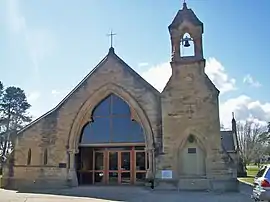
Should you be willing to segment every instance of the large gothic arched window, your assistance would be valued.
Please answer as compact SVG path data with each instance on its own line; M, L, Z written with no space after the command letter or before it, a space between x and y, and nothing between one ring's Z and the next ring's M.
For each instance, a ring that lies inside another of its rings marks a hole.
M131 111L129 105L123 100L119 97L113 94L111 94L99 103L94 110L92 116L92 121L84 126L82 133L80 145L90 144L113 143L144 143L144 134L141 124L132 119Z

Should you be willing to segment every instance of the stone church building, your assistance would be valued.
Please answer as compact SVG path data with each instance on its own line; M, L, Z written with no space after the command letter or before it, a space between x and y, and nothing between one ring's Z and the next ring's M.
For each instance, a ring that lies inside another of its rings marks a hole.
M204 31L203 24L196 16L192 10L184 3L183 8L179 10L169 27L171 46L171 62L172 74L163 91L159 92L130 67L117 55L112 46L104 58L56 107L27 126L19 132L14 151L4 169L3 182L4 187L19 189L26 188L57 188L70 186L93 185L146 185L150 181L154 181L155 189L210 190L237 190L237 165L238 161L236 136L235 129L231 131L220 131L219 107L219 91L205 73L205 60L203 54L202 36ZM182 56L182 49L188 47L192 42L194 46L194 56Z

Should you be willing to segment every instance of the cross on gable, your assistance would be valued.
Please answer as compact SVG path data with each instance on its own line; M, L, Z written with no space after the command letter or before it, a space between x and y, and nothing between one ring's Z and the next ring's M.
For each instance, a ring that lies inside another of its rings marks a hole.
M113 46L113 36L117 35L115 34L117 33L113 33L112 31L108 34L106 35L110 37L110 43L112 49Z
M193 114L195 113L195 104L191 103L187 103L189 104L184 104L187 108L186 112L185 110L186 114L188 114L188 118L191 119Z

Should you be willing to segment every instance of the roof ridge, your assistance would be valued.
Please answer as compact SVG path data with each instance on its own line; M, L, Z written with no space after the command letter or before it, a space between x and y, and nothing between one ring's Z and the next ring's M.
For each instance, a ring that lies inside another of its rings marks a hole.
M154 90L156 94L161 95L161 93L152 85L147 81L137 72L131 67L122 59L115 53L112 54L116 57L116 59L122 63L123 63L124 66L128 67L128 71L129 70L134 74L140 79L148 85L148 87L149 87L153 90Z
M18 130L18 135L25 131L27 129L34 125L34 124L38 122L49 115L54 112L62 106L66 101L92 74L105 62L106 62L109 57L112 56L120 62L125 66L128 67L127 69L138 78L142 80L149 88L153 90L156 95L160 96L162 94L148 82L138 73L132 68L122 59L115 53L113 48L110 48L109 52L108 53L92 70L77 84L63 99L53 108L37 118L33 121L28 124L23 128L19 131Z
M52 113L62 106L69 97L85 82L101 64L105 62L108 58L108 54L90 71L71 91L55 106L55 107L48 111L31 122L24 127L20 130L18 131L17 135L21 134L24 131L32 126L36 123L38 122Z

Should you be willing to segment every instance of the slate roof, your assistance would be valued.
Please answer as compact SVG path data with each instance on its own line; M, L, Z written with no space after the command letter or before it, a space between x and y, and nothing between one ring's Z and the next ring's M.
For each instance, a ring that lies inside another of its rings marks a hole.
M236 146L235 143L233 135L233 132L231 131L220 131L221 137L221 142L223 145L223 146L226 151L235 151Z

